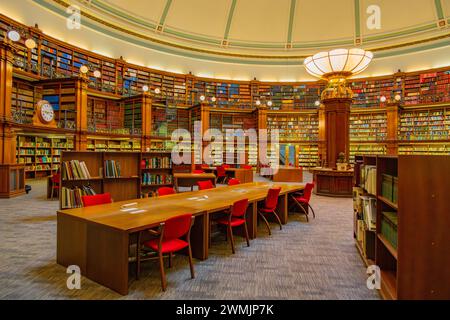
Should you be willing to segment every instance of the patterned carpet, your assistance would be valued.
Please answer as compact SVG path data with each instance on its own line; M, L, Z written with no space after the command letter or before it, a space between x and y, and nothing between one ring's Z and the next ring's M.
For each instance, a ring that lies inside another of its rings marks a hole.
M164 294L160 288L160 281L157 261L149 261L144 264L141 279L130 283L130 294L124 297L83 277L80 290L69 290L66 286L67 275L65 268L56 264L56 217L57 201L46 201L45 196L45 180L30 182L33 188L30 194L16 199L0 200L0 299L208 299L380 299L376 291L367 290L365 268L356 250L352 235L352 200L313 196L312 204L316 212L316 219L306 223L304 217L295 214L291 215L289 223L280 231L276 225L272 225L273 235L268 237L264 224L260 224L257 239L253 240L250 247L246 247L244 239L236 237L236 254L232 256L230 248L221 234L214 238L209 259L205 261L195 261L196 278L191 281L187 258L183 256L175 256L173 268L167 270L168 288Z

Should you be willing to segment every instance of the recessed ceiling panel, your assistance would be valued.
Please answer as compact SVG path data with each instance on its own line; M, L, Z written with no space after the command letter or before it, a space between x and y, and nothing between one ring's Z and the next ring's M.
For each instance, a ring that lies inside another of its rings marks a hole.
M247 42L256 41L269 43L274 42L285 43L287 38L290 4L291 0L237 0L235 9L232 18L229 39Z
M210 37L222 39L226 26L227 16L232 0L173 0L167 15L165 23L167 28L173 28L188 34L193 34L204 35Z
M353 0L341 0L337 1L321 0L297 0L293 28L293 42L311 42L330 41L342 39L352 39L354 34L354 25Z

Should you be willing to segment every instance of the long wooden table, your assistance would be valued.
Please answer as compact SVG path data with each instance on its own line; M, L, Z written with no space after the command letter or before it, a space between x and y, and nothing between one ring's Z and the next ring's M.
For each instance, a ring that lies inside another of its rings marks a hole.
M194 173L175 173L173 174L174 182L174 186L177 191L179 191L179 187L190 187L192 191L194 189L193 188L196 184L198 181L209 180L214 184L212 185L216 185L216 176L212 173L202 173L198 174Z
M225 170L228 177L239 179L241 183L249 183L253 182L253 170L251 169L235 168L226 168ZM216 172L218 168L214 167L211 167L202 169L206 172Z
M298 167L284 166L279 166L277 173L273 174L272 178L274 182L302 182L303 180L303 172L302 168Z
M77 209L61 210L57 212L57 263L64 266L75 265L79 266L84 276L123 295L128 294L130 242L138 232L159 226L160 223L172 217L186 213L191 213L196 217L191 233L192 250L194 257L203 260L208 258L209 226L210 214L227 208L239 199L248 198L250 203L247 214L249 236L255 239L257 228L257 202L265 199L269 188L278 186L282 188L279 196L278 209L282 223L287 223L288 217L288 194L304 189L304 185L295 185L255 182L200 191L181 193L163 197L139 199ZM134 203L137 212L127 210L124 205Z

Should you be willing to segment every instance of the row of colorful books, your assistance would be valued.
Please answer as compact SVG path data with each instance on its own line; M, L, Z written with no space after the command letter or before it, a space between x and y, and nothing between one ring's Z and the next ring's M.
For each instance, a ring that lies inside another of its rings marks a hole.
M72 161L67 161L63 162L62 179L65 180L72 180L88 179L92 178L87 167L84 161L74 160L70 160Z
M83 206L82 201L82 196L87 195L94 195L96 194L94 190L91 186L87 185L88 186L75 187L72 189L64 187L61 188L61 208L64 209L75 208L79 208Z
M164 175L156 174L144 173L142 176L142 184L145 185L155 185L172 184L173 182L173 176L171 175Z
M157 169L162 168L166 169L171 167L171 164L170 157L153 157L155 158L146 159L142 159L141 164L141 168L144 169Z
M116 178L121 177L121 170L120 163L114 160L105 160L105 177L110 178Z

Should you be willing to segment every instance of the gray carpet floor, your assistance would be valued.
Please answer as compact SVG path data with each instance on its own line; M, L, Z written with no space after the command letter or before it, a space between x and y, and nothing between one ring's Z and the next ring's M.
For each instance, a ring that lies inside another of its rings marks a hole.
M130 281L130 294L124 297L82 276L81 290L69 290L66 285L67 275L65 268L56 264L56 210L59 202L45 200L45 180L31 182L33 189L31 193L20 198L0 200L0 299L215 299L379 299L378 293L367 289L365 267L355 247L352 232L352 200L313 196L311 203L316 212L316 218L307 223L303 217L296 214L290 215L289 223L281 230L273 223L272 236L268 236L264 224L260 224L257 239L251 241L251 246L247 247L244 239L236 237L236 254L231 254L231 249L220 233L213 241L209 259L202 261L195 260L196 278L191 280L187 258L181 255L175 256L173 268L167 270L168 287L166 292L161 291L158 265L157 261L149 261L144 264L140 281Z

